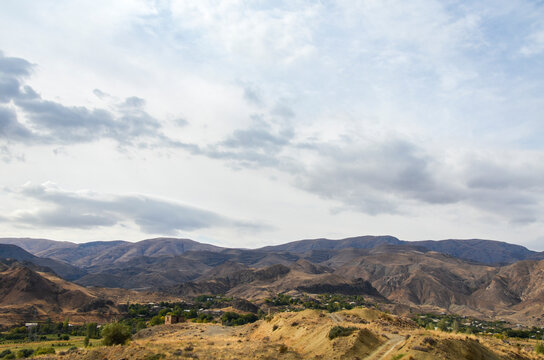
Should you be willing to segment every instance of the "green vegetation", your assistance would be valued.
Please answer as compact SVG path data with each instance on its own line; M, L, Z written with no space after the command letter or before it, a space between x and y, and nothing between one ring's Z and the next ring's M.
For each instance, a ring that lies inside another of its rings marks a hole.
M232 312L227 312L222 315L221 320L223 325L230 326L234 326L243 325L248 323L252 323L258 320L258 317L254 314L240 314Z
M179 302L167 302L143 304L126 304L127 315L120 321L132 328L132 334L148 326L154 326L164 324L165 315L174 315L180 317L184 320L186 319L201 323L214 321L213 315L202 312L209 309L227 307L232 303L233 299L221 296L207 295L201 295L193 298L193 303Z
M544 334L543 329L535 327L531 328L521 328L515 329L509 324L504 321L488 321L451 314L420 314L412 319L420 326L430 330L439 330L447 332L457 332L469 334L491 335L502 339L511 338L534 339L542 339Z
M204 313L200 313L197 317L192 320L193 322L200 323L205 323L212 322L214 321L214 317L210 314Z
M544 343L540 342L535 345L535 352L538 354L544 354Z
M20 326L14 327L4 332L0 332L0 343L6 341L22 342L25 341L49 341L54 339L63 340L69 340L71 336L85 336L91 330L91 338L100 338L100 333L96 323L77 325L69 324L68 320L61 322L52 322L51 319L47 319L45 323L39 323L35 326L28 326L30 327Z
M34 350L32 349L22 349L17 351L16 356L18 358L27 358L33 355L34 354Z
M103 327L102 331L103 341L102 339L103 344L107 346L116 345L122 345L126 343L131 337L131 330L126 324L120 323L110 323Z
M331 340L338 337L345 337L351 335L358 328L352 327L334 326L329 332L328 336Z
M15 357L15 355L11 350L7 349L0 352L0 359L3 360L14 359Z
M41 355L50 354L54 354L56 353L54 348L52 347L41 347L37 349L36 349L34 353L34 355Z
M373 306L375 305L366 301L363 296L357 295L327 294L321 294L314 297L307 296L299 297L295 297L285 294L279 294L272 298L265 299L265 302L269 305L279 307L283 310L294 311L300 311L306 309L313 309L326 310L330 312L334 312L342 310L349 310L357 306Z

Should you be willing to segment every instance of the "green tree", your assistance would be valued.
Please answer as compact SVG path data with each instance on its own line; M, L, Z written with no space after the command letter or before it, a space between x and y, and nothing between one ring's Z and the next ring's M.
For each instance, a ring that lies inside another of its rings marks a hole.
M86 336L90 338L95 339L99 338L98 329L97 323L88 323L86 327Z
M122 345L126 343L131 337L131 331L130 327L124 324L120 323L111 323L104 326L102 330L103 344L107 346L116 345Z
M456 320L454 320L452 324L452 331L455 333L459 332L459 322Z
M446 319L444 318L437 323L438 330L439 328L442 331L446 331L448 327L448 323Z
M157 315L150 319L150 325L153 326L164 324L164 317L160 316L161 315Z
M64 333L68 333L69 331L69 319L65 319L65 321L64 321L62 326L62 330Z

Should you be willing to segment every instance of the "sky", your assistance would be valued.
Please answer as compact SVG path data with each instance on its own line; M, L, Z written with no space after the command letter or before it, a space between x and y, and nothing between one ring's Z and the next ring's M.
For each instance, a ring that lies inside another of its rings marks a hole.
M0 13L0 237L36 237L79 242L120 239L132 241L161 236L182 237L224 246L250 248L308 238L341 238L360 235L392 235L404 240L479 238L505 241L544 251L544 1L503 0L483 1L416 0L306 1L131 1L3 0Z

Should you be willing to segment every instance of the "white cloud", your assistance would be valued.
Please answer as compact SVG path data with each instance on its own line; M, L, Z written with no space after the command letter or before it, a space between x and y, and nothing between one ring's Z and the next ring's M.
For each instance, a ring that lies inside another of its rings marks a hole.
M148 234L171 234L176 235L184 231L189 231L214 227L235 227L253 229L259 229L260 225L247 222L236 221L209 211L174 202L136 194L119 195L99 194L87 190L77 191L71 191L63 190L53 183L45 183L40 185L27 184L14 192L19 196L33 200L38 201L38 207L32 210L20 209L5 217L4 221L36 228L46 227L76 229L90 229L102 227L109 227L121 224L125 226L137 226L141 232Z
M429 0L403 1L294 2L180 1L59 2L52 4L7 0L0 15L0 39L6 59L18 58L28 71L12 68L0 83L0 138L0 171L11 174L1 182L12 187L29 180L40 183L51 180L70 188L90 188L102 194L148 194L177 203L179 199L233 218L268 219L275 230L262 231L261 242L310 236L345 236L363 233L387 233L413 239L465 236L493 237L520 242L541 237L542 209L542 154L544 69L539 65L542 59L542 5L528 1L445 2ZM64 217L63 221L89 228L100 225L102 237L124 237L121 223L132 223L126 231L134 239L141 230L130 218L140 215L119 210L110 218L87 216ZM43 213L45 204L0 194L9 213L22 209L21 219L50 223L61 219L53 212ZM195 237L222 238L242 246L255 241L233 229L209 227L183 232ZM60 225L47 231L65 238L73 230L86 239L91 235ZM4 221L0 226L2 232L22 232ZM41 96L28 99L32 88Z

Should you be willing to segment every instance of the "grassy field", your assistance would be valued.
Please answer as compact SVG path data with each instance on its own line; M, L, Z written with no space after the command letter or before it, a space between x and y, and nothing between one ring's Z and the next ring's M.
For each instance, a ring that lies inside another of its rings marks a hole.
M36 341L4 341L0 342L0 353L5 350L8 349L14 352L21 349L32 349L53 347L57 352L69 349L73 347L84 348L84 336L71 336L69 340L59 340L54 336L50 336L48 340ZM92 347L101 346L101 339L91 339L90 344Z

